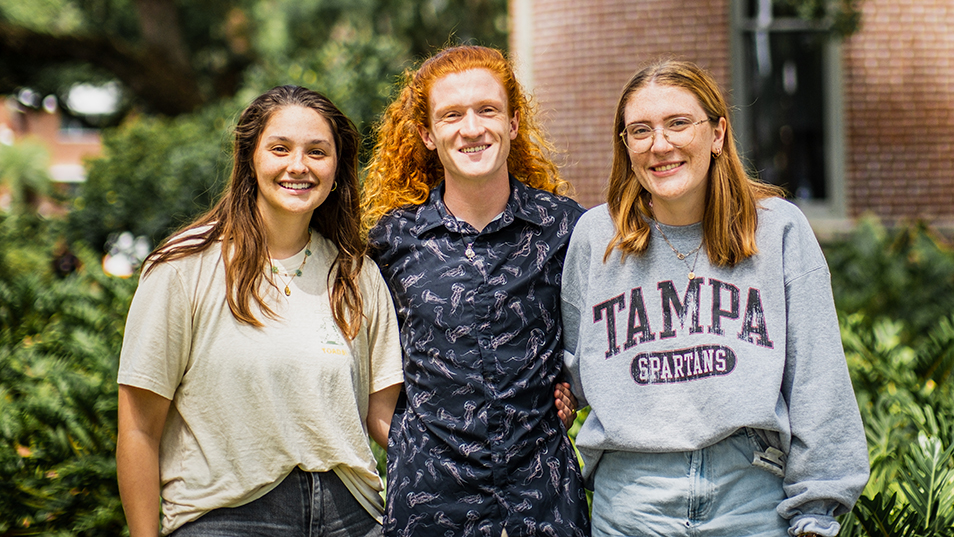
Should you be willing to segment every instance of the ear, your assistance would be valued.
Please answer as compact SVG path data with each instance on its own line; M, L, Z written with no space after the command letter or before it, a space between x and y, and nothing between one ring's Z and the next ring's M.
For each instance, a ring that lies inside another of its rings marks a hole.
M433 140L432 136L428 128L422 125L418 125L417 128L420 136L425 146L430 150L436 150L436 145Z
M716 154L720 154L723 149L727 123L725 117L720 117L717 125L714 129L714 138L710 152Z
M515 111L512 118L510 120L510 139L513 140L516 138L518 132L519 126L519 111Z

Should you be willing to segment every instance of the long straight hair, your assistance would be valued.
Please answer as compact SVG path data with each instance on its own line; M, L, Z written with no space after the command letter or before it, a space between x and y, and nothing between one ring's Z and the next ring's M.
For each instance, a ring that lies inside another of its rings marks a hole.
M637 72L624 87L616 110L613 135L614 154L608 189L608 209L616 230L604 254L604 262L615 248L619 248L624 260L627 255L643 253L648 247L651 227L645 219L653 217L649 206L651 195L638 180L632 168L628 151L619 134L625 127L625 107L636 92L652 83L685 89L696 97L711 123L725 117L726 127L722 155L712 157L709 168L703 217L703 229L705 248L711 263L718 266L732 266L757 253L756 234L758 201L770 197L781 197L785 193L780 188L757 181L747 175L736 149L726 101L716 82L707 72L692 62L665 60L646 67Z
M363 303L358 282L366 246L361 235L357 171L360 137L353 123L328 99L319 93L297 86L281 86L272 89L255 99L242 113L235 128L232 172L228 188L215 206L169 238L147 258L147 273L158 264L203 252L217 242L221 242L226 275L227 303L237 321L254 326L263 326L251 310L253 300L264 315L274 319L277 315L266 303L261 292L263 278L275 285L263 272L270 259L261 216L257 208L258 184L252 159L262 132L275 112L285 107L298 106L313 110L329 121L334 138L336 153L335 187L310 220L311 227L334 244L338 251L327 276L332 312L336 323L346 337L351 340L357 335L363 318Z
M519 113L519 126L516 138L512 141L507 162L508 171L527 186L563 195L569 191L571 185L560 177L558 168L550 157L556 150L547 140L536 116L536 107L518 83L511 62L498 50L480 46L462 45L445 49L423 62L418 69L405 71L399 95L387 108L377 129L376 143L365 181L363 199L366 229L370 229L383 215L396 208L424 203L431 189L444 179L444 169L435 151L428 150L419 135L418 126L429 127L429 95L434 84L445 76L475 69L486 69L500 82L507 96L509 117Z

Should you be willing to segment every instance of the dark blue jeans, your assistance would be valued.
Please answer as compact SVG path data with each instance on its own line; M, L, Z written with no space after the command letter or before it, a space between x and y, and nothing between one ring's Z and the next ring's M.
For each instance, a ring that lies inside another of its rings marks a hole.
M170 537L377 537L382 535L381 527L357 501L333 471L318 473L305 472L297 468L283 480L280 485L259 499L239 507L216 509L174 531Z

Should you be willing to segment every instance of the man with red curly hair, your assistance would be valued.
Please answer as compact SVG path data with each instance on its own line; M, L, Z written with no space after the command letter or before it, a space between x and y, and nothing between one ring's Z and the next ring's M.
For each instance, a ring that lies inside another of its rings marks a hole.
M571 231L584 209L564 195L569 188L550 158L552 150L535 118L535 110L516 81L511 63L497 50L475 46L459 46L443 50L406 75L400 95L384 113L364 187L364 206L372 258L378 263L395 299L404 353L405 389L392 423L388 446L388 482L385 535L407 537L445 534L518 537L526 535L589 536L587 505L576 455L565 432L575 405L557 379L562 369L560 286L564 258Z

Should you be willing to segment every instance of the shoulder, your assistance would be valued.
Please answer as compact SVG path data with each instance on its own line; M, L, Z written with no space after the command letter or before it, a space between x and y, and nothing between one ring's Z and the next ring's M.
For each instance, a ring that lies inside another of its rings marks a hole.
M375 291L385 283L379 267L371 257L367 256L363 256L361 270L359 276L359 283L362 289L369 291Z
M604 242L609 240L612 235L614 225L608 211L608 207L605 203L594 207L587 211L579 218L574 232L574 236L577 241L587 237L601 238Z
M760 252L764 252L769 255L780 255L784 260L786 272L789 280L802 274L821 269L827 270L827 264L815 234L807 218L795 204L780 198L768 198L759 203L757 240Z
M585 211L581 205L572 199L541 190L530 188L519 183L514 192L514 198L511 202L514 216L539 229L544 237L554 246L567 244L574 229L580 217Z
M603 203L588 210L580 217L580 224L587 223L602 223L611 222L607 204Z
M520 194L524 197L524 202L529 206L534 206L542 208L549 211L556 211L566 213L572 215L574 220L578 219L586 210L577 202L571 198L555 194L539 189L524 186Z
M339 250L332 240L315 231L312 231L312 253L319 266L319 270L323 272L328 270L339 254ZM364 289L369 285L376 285L379 280L381 280L380 272L376 264L366 255L361 255L361 268L357 275L357 284Z
M174 251L179 248L196 245L203 241L207 240L214 227L210 224L186 229L179 232L172 236L166 241L166 245L160 248L160 251Z
M814 233L806 216L793 202L777 197L762 199L758 204L758 226L760 233L766 232L772 235L780 234L787 235L795 233L814 237Z
M393 304L390 290L378 265L369 256L364 256L361 270L358 276L357 281L363 300L363 309L366 318L376 317L387 312L393 312Z
M167 277L196 270L209 263L217 263L221 256L221 241L215 241L202 251L189 253L156 263L155 258L156 254L173 254L177 251L187 247L194 246L206 240L213 226L204 226L188 229L174 235L162 246L155 252L151 254L142 268L142 280L148 275L151 279L154 274L163 274Z
M394 242L400 242L400 238L410 226L413 221L413 214L409 215L408 209L397 209L386 214L369 230L367 239L369 252L373 258L382 252L390 249Z
M799 208L793 203L785 199L778 197L771 197L760 200L758 203L759 218L768 217L776 220L780 219L788 221L797 220L803 220L807 221Z
M584 263L583 260L595 256L602 258L603 252L614 233L613 223L609 215L606 204L601 204L586 211L579 219L570 238L568 256L579 263Z
M374 250L384 249L397 236L408 233L413 229L426 228L436 225L440 222L440 217L432 203L429 201L419 205L408 205L390 211L381 217L378 221L369 231L368 236L369 246Z

